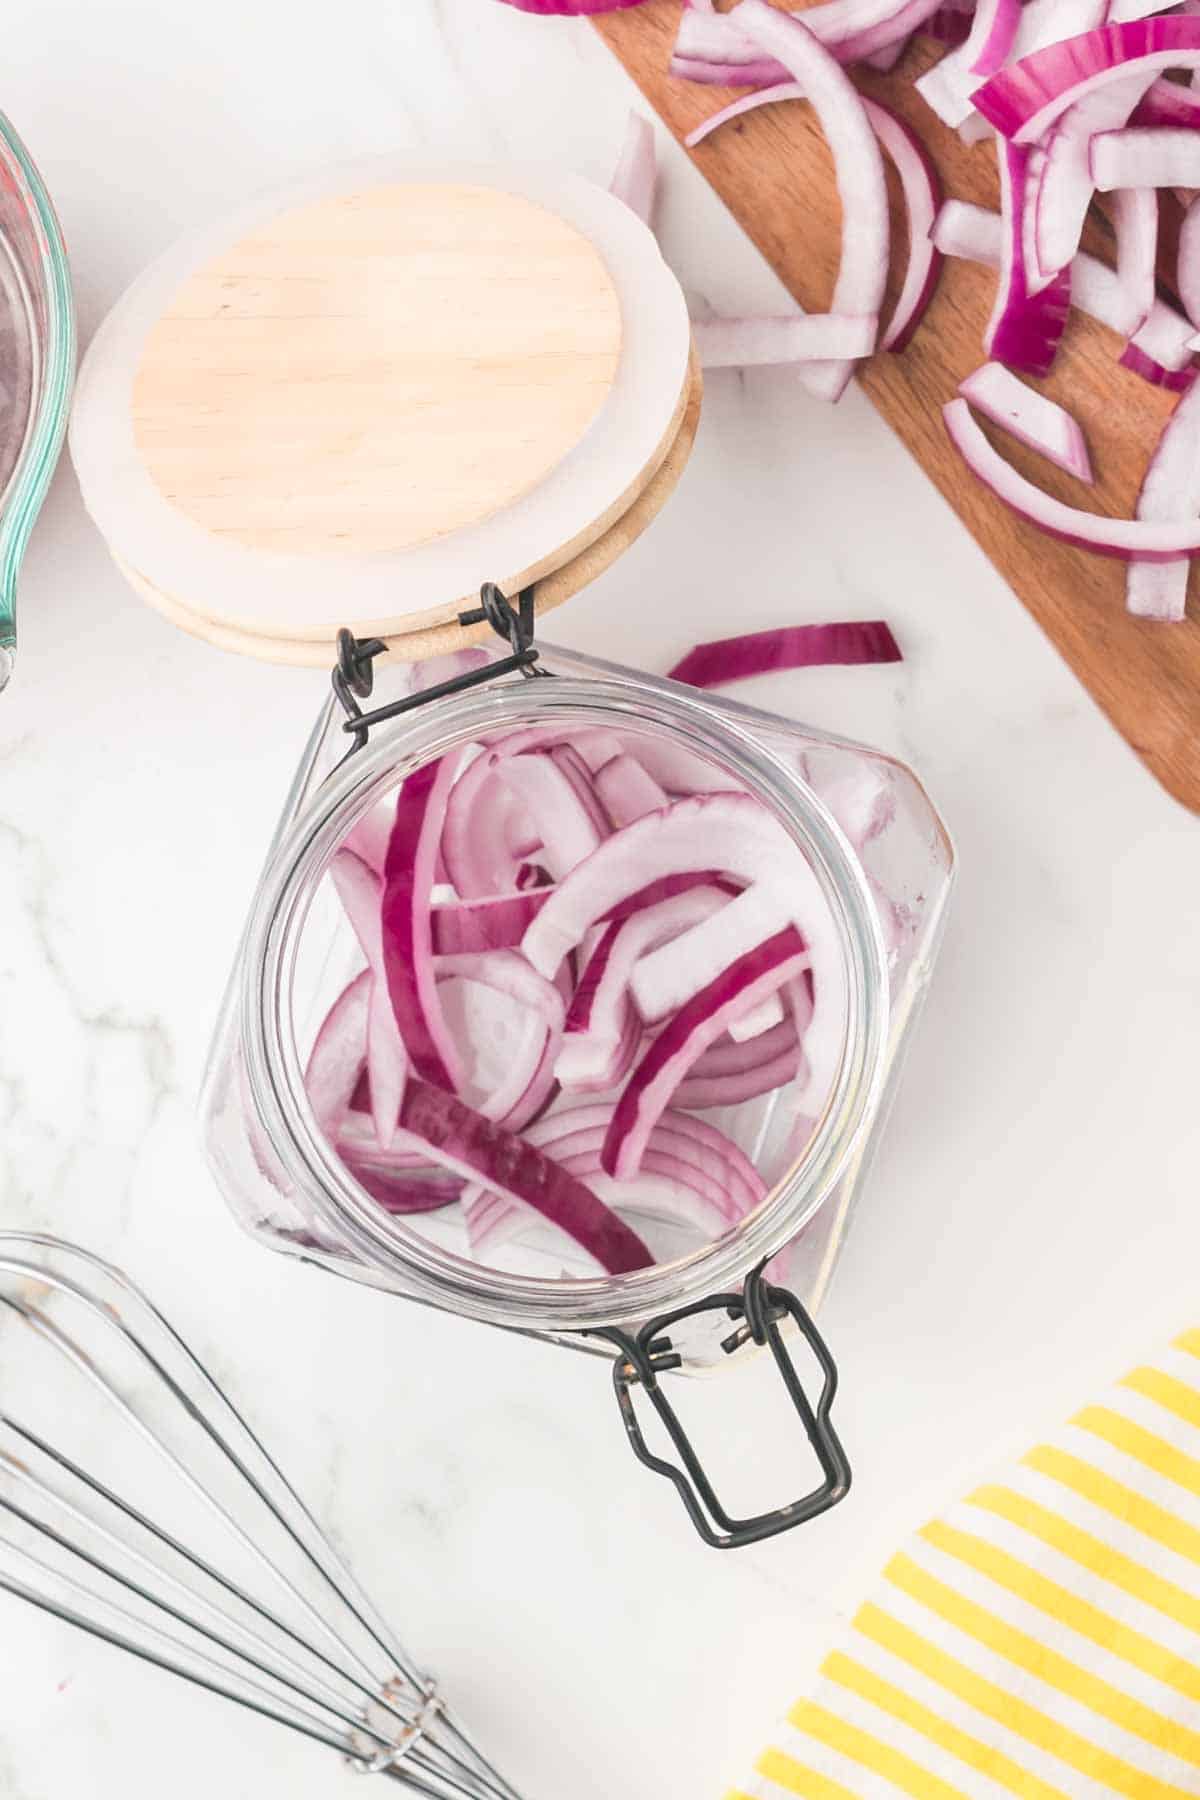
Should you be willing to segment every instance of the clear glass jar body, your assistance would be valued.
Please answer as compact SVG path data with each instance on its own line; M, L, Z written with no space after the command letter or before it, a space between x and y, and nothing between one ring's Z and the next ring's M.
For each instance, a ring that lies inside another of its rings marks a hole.
M203 1102L205 1146L225 1196L244 1228L271 1246L392 1292L490 1323L595 1350L612 1350L596 1330L635 1328L656 1315L732 1288L769 1257L772 1280L793 1288L810 1311L826 1291L933 964L952 880L953 854L944 826L912 772L879 753L730 701L542 645L542 665L558 679L532 682L515 675L421 706L372 729L369 745L349 756L343 715L331 699L301 760L249 918L218 1025ZM550 723L634 729L691 750L757 793L798 842L825 893L841 936L849 998L841 1067L822 1117L798 1151L792 1147L786 1097L749 1115L757 1162L772 1185L768 1197L731 1232L704 1248L631 1275L553 1279L480 1267L381 1212L326 1144L306 1105L302 1062L317 1021L328 1006L334 920L324 918L320 899L325 871L343 836L406 772L484 733ZM382 668L370 705L385 703L411 686L410 669ZM703 1368L721 1359L709 1333L683 1343L684 1367Z
M35 166L10 122L0 114L0 369L4 370L0 390L0 689L11 673L15 642L16 583L26 544L52 475L65 433L75 361L75 319L66 254L55 212Z

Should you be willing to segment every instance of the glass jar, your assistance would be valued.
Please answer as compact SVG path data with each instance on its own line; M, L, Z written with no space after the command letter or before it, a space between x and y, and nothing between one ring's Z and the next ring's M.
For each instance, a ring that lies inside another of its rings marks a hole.
M913 773L880 753L731 701L566 651L540 646L541 681L500 655L442 693L434 671L381 666L373 708L401 701L407 708L359 733L331 697L301 760L250 914L216 1032L203 1103L206 1146L220 1185L243 1226L268 1245L354 1279L479 1321L610 1356L626 1427L640 1457L675 1482L704 1536L720 1546L749 1541L809 1517L844 1494L850 1474L828 1417L834 1370L810 1318L827 1288L936 952L952 878L953 854L945 829ZM837 1068L820 1114L796 1136L794 1095L786 1087L739 1107L720 1122L769 1182L767 1197L721 1236L627 1275L563 1268L560 1246L541 1265L537 1242L516 1268L479 1264L449 1230L389 1214L358 1184L317 1124L304 1087L305 1061L321 1018L361 957L329 890L328 867L341 842L409 773L463 745L528 727L629 732L705 761L722 781L755 793L803 852L835 921L845 980L845 1028ZM822 1465L823 1482L804 1502L745 1521L724 1513L662 1389L661 1374L713 1370L749 1341L771 1350ZM655 1408L675 1444L679 1465L650 1454L631 1398L634 1389ZM788 1344L806 1337L823 1371L823 1393L811 1402L794 1370Z
M65 434L75 359L74 309L65 249L53 207L34 163L10 122L0 113L0 688L4 688L13 668L17 579L29 535L47 490Z

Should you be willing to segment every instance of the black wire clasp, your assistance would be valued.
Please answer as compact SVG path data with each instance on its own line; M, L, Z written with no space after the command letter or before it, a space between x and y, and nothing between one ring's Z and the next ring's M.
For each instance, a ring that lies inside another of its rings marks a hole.
M625 1428L637 1457L649 1468L673 1482L700 1536L713 1548L736 1548L755 1543L811 1520L840 1502L850 1490L851 1469L830 1417L837 1386L837 1370L832 1355L803 1305L794 1294L765 1282L761 1265L746 1278L741 1294L720 1294L662 1315L644 1326L635 1336L616 1329L595 1332L616 1345L620 1353L613 1369L614 1386ZM738 1519L726 1513L674 1408L664 1394L658 1377L683 1365L669 1332L682 1321L711 1312L726 1312L737 1327L720 1341L723 1352L732 1355L748 1342L768 1347L822 1469L823 1483L801 1499L773 1511ZM790 1317L813 1353L822 1374L822 1388L814 1406L807 1394L779 1329ZM632 1389L640 1385L672 1441L682 1467L655 1454L648 1446L637 1415Z
M519 670L525 676L545 676L549 672L537 666L539 653L534 644L534 587L527 587L519 594L516 609L495 583L487 582L480 589L480 605L458 615L457 622L464 627L485 622L510 645L510 655L365 713L358 700L369 697L373 688L373 660L387 649L386 641L378 638L358 639L345 627L337 633L337 661L332 674L332 688L347 717L342 729L353 737L353 750L364 748L371 727L425 704Z

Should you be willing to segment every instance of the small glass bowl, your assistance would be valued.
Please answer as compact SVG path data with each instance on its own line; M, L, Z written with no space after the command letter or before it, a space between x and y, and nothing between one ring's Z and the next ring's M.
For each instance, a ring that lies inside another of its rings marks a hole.
M0 689L11 675L15 649L16 586L25 549L60 453L67 421L76 357L76 327L67 256L58 220L37 168L8 119L0 113Z

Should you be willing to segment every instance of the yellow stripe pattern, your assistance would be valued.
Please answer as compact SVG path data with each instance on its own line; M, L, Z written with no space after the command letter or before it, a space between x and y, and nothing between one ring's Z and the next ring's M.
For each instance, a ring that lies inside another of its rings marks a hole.
M887 1565L880 1590L857 1612L846 1640L825 1659L815 1691L792 1708L780 1738L763 1752L749 1781L724 1800L1006 1800L1189 1800L1200 1798L1200 1456L1200 1327L1176 1338L1168 1366L1135 1368L1103 1401L1076 1414L1059 1440L1036 1446L1017 1467L975 1488L949 1519L932 1521Z

